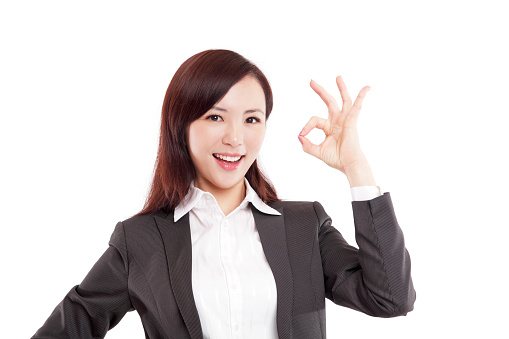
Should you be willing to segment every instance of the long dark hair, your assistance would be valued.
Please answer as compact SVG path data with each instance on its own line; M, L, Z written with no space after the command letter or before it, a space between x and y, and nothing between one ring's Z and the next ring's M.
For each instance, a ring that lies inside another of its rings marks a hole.
M200 117L213 107L229 90L235 84L247 75L253 76L260 84L264 92L266 103L266 120L270 116L273 104L272 92L267 79L257 66L239 54L228 50L207 50L194 55L186 60L177 70L170 83L163 102L161 121L159 144L153 179L150 190L143 208L137 215L147 214L161 210L168 212L174 209L185 197L196 174L194 167L185 143L186 137L186 131L189 124ZM266 175L261 172L255 159L245 176L260 198L266 203L279 200L272 184Z

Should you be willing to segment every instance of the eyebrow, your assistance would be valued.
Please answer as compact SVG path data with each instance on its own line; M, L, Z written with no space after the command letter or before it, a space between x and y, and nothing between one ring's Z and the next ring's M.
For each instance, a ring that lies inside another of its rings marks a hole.
M248 114L258 112L262 114L265 114L265 112L260 109L249 109L244 112L244 114ZM213 106L212 109L219 110L217 111L227 112L227 110L223 108L217 106Z

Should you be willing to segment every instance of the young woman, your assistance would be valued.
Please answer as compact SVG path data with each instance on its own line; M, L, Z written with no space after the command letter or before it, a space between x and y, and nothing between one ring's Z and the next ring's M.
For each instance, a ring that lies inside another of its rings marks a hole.
M358 249L347 244L319 203L280 201L273 186L258 168L256 159L264 138L267 120L272 110L272 94L268 81L257 67L240 55L229 50L209 50L194 55L180 66L169 85L163 104L159 147L155 174L149 195L143 210L134 216L117 224L107 249L80 285L73 287L33 338L100 338L120 321L126 312L137 309L148 338L325 338L325 297L336 303L377 317L393 317L412 311L415 295L410 274L410 259L395 216L389 193L381 194L360 146L356 126L363 99L370 87L363 87L353 105L341 76L336 79L343 102L341 110L333 97L315 82L310 85L328 106L329 119L312 117L298 136L304 150L347 175L354 196L353 209ZM305 136L314 128L322 129L327 136L321 145L314 145Z

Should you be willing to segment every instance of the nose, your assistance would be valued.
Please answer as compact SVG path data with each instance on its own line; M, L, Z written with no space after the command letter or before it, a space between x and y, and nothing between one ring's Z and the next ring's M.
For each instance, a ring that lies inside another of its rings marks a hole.
M224 144L230 145L235 148L243 143L243 135L242 126L238 126L240 125L236 123L231 123L226 126L226 130L224 134L223 141Z

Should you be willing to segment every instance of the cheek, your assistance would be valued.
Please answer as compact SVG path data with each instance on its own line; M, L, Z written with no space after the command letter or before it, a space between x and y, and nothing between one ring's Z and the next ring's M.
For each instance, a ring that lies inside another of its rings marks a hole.
M265 127L252 131L249 132L251 133L246 133L245 140L247 146L251 152L255 152L258 153L263 143L264 138L265 134Z
M208 152L209 146L213 143L212 139L214 135L211 130L207 128L198 122L194 122L188 127L187 140L189 151L192 155L202 154L200 153Z

